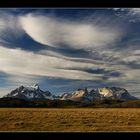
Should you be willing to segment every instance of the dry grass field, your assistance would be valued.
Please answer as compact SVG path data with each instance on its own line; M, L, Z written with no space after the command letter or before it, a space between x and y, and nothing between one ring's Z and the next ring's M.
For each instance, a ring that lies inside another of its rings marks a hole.
M140 109L132 108L122 109L121 107L120 109L116 108L99 108L93 109L89 108L71 109L58 109L32 108L1 108L0 111L0 131L55 131L59 132L62 131L66 132L70 131L73 132L78 131L82 132L87 131L119 131L139 131L140 133Z

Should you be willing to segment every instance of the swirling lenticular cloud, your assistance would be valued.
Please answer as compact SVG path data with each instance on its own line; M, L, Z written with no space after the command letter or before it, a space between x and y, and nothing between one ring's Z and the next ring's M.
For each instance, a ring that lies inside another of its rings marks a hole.
M139 53L140 37L139 29L140 31L139 20L139 9L89 9L85 15L84 10L72 9L63 10L59 11L59 9L55 10L47 9L42 10L38 9L35 11L28 9L17 9L16 13L6 10L0 10L0 64L0 85L2 93L4 95L7 88L7 91L20 85L21 84L30 85L36 82L40 84L44 89L48 89L57 94L61 92L70 91L80 87L120 86L126 88L131 92L137 96L139 96L140 87L139 86L140 81L139 70L140 66L139 61L140 58ZM72 15L68 14L71 10ZM74 18L73 14L78 15Z
M60 18L60 19L56 17L43 16L30 14L20 18L20 20L22 27L28 35L29 35L35 40L41 43L46 45L50 45L54 47L61 47L61 43L69 46L73 48L89 48L100 47L109 45L114 42L120 37L121 33L117 30L114 29L107 26L104 26L94 25L94 23L87 23L83 21L74 21L68 20L64 18Z

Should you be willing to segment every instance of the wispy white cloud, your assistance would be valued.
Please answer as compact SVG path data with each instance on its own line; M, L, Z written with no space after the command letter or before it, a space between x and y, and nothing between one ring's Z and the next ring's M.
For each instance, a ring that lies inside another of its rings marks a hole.
M75 21L67 20L62 18L58 18L54 16L45 16L30 14L29 14L19 18L22 27L28 35L30 35L32 38L40 43L47 45L50 45L54 47L60 47L63 45L68 46L74 48L85 48L103 47L109 45L110 45L120 38L121 34L122 34L121 30L113 28L110 28L108 25L102 26L97 25L93 23L89 23L82 21Z
M11 92L11 89L15 88L15 86L12 86L8 87L0 88L0 98L7 94Z
M91 57L88 57L86 58L82 56L77 57L75 56L76 57L72 56L74 57L68 56L61 54L61 52L57 52L49 50L43 49L39 51L38 50L38 54L49 56L56 57L62 59L71 61L76 62L82 62L91 63L98 67L100 65L102 65L103 67L104 63L104 62L100 60L95 60ZM91 50L90 53L92 53Z
M20 49L10 49L2 47L0 47L0 71L1 71L12 74L27 74L39 76L48 76L55 77L72 79L87 80L91 80L100 79L102 75L91 74L83 71L77 70L73 70L74 69L78 69L93 68L97 66L97 65L91 63L75 62L68 60L63 59L55 57L42 55L41 54L37 54L30 52L24 51ZM71 70L67 70L70 68ZM101 66L99 67L104 67L102 66Z
M38 83L40 79L41 80L40 76L48 77L61 78L75 80L98 80L103 81L103 76L105 76L104 73L98 74L90 73L82 71L81 70L91 69L96 68L100 68L105 69L109 71L113 71L114 70L124 74L124 75L117 77L109 76L109 79L104 81L104 83L111 82L116 82L116 83L121 81L123 84L126 83L126 80L131 80L134 78L138 80L139 80L139 75L138 77L139 70L131 69L124 65L117 63L113 64L104 61L104 65L97 64L91 63L80 62L76 62L72 60L69 60L69 57L59 58L55 56L53 56L38 54L21 50L22 49L12 49L1 47L0 48L0 71L4 72L8 74L7 80L10 82L14 82L14 84L23 84L28 85L31 83Z
M21 27L19 20L18 22L18 17L9 13L1 12L0 10L0 36L2 37L8 35L7 31L8 32L9 32L13 34L14 36L19 37L22 35L23 31ZM4 32L5 31L7 32Z
M41 81L42 80L40 76L31 75L25 74L8 74L8 76L4 79L10 83L12 84L10 85L14 85L12 86L17 85L19 85L17 86L23 85L27 86L32 85L36 83L40 83Z
M117 15L120 17L126 18L127 17L129 22L135 22L140 21L140 8L113 8L113 10L117 12L116 16Z
M140 8L128 8L127 11L128 9L128 14L133 15L140 16Z

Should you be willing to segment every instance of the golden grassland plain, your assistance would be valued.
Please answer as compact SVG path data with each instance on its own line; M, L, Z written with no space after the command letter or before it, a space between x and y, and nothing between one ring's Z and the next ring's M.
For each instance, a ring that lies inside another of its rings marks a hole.
M45 131L66 132L81 132L96 131L94 132L103 131L135 131L140 132L140 109L136 108L83 108L78 108L64 109L60 108L58 109L52 108L46 109L48 108L1 108L0 111L0 131Z

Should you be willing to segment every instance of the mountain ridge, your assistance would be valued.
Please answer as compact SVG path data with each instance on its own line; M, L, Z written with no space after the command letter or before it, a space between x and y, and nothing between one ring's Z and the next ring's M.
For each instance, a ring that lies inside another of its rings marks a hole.
M97 100L115 99L132 100L136 100L139 99L135 97L130 94L129 93L126 89L118 87L112 87L94 88L84 88L78 89L75 91L71 93L64 93L60 95L57 96L52 94L50 91L45 91L41 90L38 84L34 84L33 86L25 86L21 85L21 86L11 91L11 92L4 96L4 97L17 98L27 100L48 100L46 99L53 100L69 100L76 101L87 102L91 102Z

